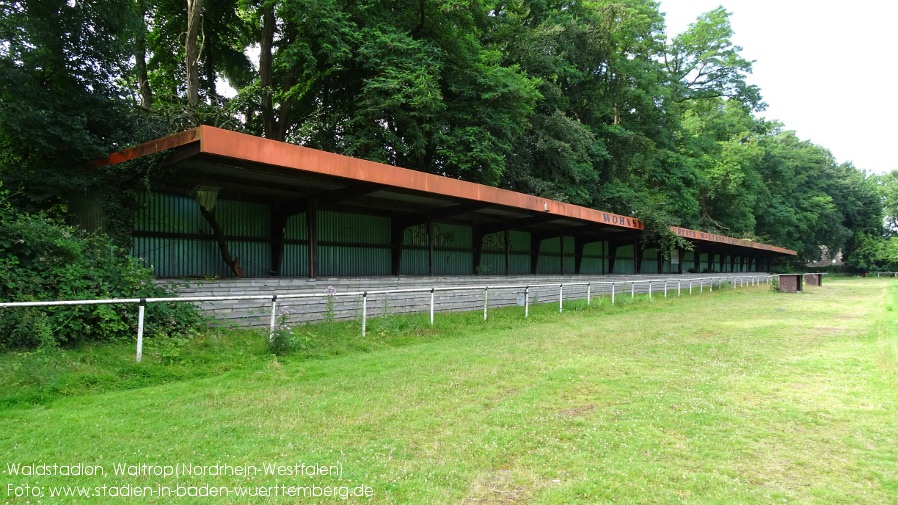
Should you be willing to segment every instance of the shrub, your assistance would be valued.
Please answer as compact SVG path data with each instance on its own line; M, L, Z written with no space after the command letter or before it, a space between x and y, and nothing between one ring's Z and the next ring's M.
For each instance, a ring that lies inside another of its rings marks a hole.
M172 296L171 292L153 283L151 272L112 244L105 236L88 234L82 230L59 223L45 216L21 213L9 207L0 194L0 301L38 301L151 297ZM0 348L32 348L60 345L68 346L87 341L133 339L136 334L138 307L134 304L102 305L0 309ZM146 309L145 331L148 337L155 334L186 335L201 322L200 317L190 304L149 304Z

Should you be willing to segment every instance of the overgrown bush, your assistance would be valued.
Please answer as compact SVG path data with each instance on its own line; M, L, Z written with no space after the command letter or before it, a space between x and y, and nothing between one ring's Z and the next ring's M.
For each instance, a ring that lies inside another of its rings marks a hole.
M172 296L171 292L153 283L151 273L101 235L90 235L79 229L59 223L44 216L21 213L11 208L0 193L0 299L4 302L156 297ZM0 348L32 348L62 345L67 346L87 341L133 339L136 334L138 307L134 304L20 308L0 308ZM188 335L202 320L190 303L166 304L153 303L146 306L145 331L147 335Z

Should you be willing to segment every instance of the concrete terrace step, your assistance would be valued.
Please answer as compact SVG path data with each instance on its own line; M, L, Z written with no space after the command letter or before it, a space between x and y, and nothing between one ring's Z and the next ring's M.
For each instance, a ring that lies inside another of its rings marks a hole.
M488 307L498 307L522 305L524 286L532 286L527 289L529 303L558 303L560 284L591 283L588 289L586 285L569 285L562 288L564 300L585 299L589 290L591 296L611 296L613 283L616 296L628 296L632 293L644 294L650 291L662 297L665 284L669 293L688 289L690 281L694 289L709 289L712 281L716 290L718 282L750 283L766 279L767 273L734 273L576 276L511 276L410 277L234 279L175 281L163 280L158 283L173 287L181 297L278 296L277 313L291 323L322 321L331 315L334 320L360 319L362 311L362 293L367 292L367 317L377 317L383 315L428 312L430 307L430 289L434 287L434 307L436 312L450 312L483 310L484 287L489 287ZM268 299L197 301L197 306L219 324L252 327L266 327L270 322L272 301ZM377 293L383 291L424 289L420 292ZM334 292L330 308L325 290ZM441 289L468 287L472 289L445 291ZM315 295L307 298L289 298L293 295Z

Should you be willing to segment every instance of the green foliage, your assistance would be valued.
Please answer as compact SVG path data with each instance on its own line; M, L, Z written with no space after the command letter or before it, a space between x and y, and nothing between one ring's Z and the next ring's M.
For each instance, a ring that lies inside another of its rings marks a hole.
M115 247L104 236L90 235L82 230L59 224L43 215L31 215L12 210L4 202L0 209L0 299L7 301L40 301L151 297L167 296L167 292L153 283L151 273ZM131 339L136 335L137 308L134 304L32 308L7 308L0 311L0 348L32 348L62 345L69 346L89 341ZM184 336L201 321L192 307L186 304L148 304L146 312L146 332L149 337L155 334Z
M107 2L73 2L51 1L0 2L0 149L5 153L0 159L0 175L17 205L26 210L51 210L63 206L67 190L87 184L78 168L130 142L135 128L124 98L126 91L120 87L122 77L128 74L129 39L139 22L130 0L114 0Z
M184 44L187 5L181 0L42 1L0 2L0 175L18 209L67 217L69 193L106 188L102 201L109 217L102 229L119 247L130 244L130 213L137 195L148 186L152 164L100 171L84 169L112 151L202 122L340 153L639 217L664 251L685 245L666 229L669 223L797 249L802 260L818 257L821 245L841 252L852 269L884 264L873 237L898 229L898 175L875 179L849 164L838 164L825 148L800 139L781 125L754 116L765 107L759 90L745 81L754 63L741 56L726 9L719 7L699 16L687 30L668 38L658 4L650 0L605 0L484 2L480 0L410 1L362 0L357 1L205 0L199 68L199 105L187 107ZM250 47L258 48L259 62L249 61ZM227 99L221 81L237 91Z
M700 99L727 97L752 106L752 108L763 107L760 101L760 90L755 86L746 84L745 77L751 72L752 62L744 59L740 54L742 48L732 44L731 39L734 33L729 22L729 14L722 6L701 15L685 32L674 37L665 57L665 63L673 81L678 85L676 98L681 101Z

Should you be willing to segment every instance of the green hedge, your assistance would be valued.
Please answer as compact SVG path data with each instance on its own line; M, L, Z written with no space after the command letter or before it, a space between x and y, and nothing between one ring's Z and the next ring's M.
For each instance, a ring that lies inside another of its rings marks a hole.
M44 216L21 213L7 206L0 195L0 302L154 297L173 296L170 292L153 283L151 273L101 235L90 235L82 230L59 223ZM81 342L133 339L136 334L138 307L134 304L104 305L0 309L0 348L15 348L24 349L58 345L71 346ZM147 306L145 327L147 336L160 335L187 335L203 322L190 303L152 304Z

